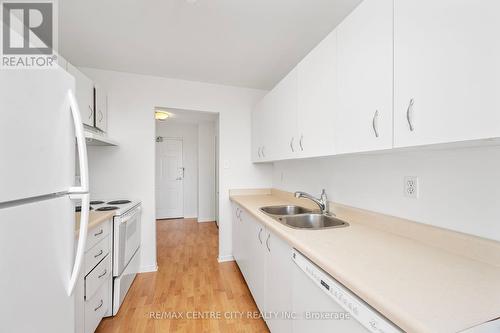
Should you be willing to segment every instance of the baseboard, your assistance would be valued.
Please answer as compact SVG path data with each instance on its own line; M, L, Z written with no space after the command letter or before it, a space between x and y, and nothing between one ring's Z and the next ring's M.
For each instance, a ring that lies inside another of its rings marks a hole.
M215 219L213 218L199 218L198 221L199 223L214 222L215 222Z
M220 256L218 257L218 261L219 263L233 261L235 260L233 256L231 255L227 255L225 256Z
M151 265L143 266L141 267L139 272L142 273L154 272L158 271L158 266L156 263L155 265Z
M182 218L187 219L196 219L199 217L195 216L185 216Z

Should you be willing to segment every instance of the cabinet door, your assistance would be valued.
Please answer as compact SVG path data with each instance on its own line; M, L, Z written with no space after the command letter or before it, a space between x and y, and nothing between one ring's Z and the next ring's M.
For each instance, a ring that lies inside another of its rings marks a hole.
M500 21L497 16L500 11L500 1L496 0L442 0L438 1L426 0L397 0L395 4L395 101L394 142L396 147L412 146L495 137L500 136L500 100L497 95L500 88L500 40L497 35L500 30Z
M69 73L74 76L76 85L76 97L81 114L82 120L84 124L90 126L94 127L94 85L92 81L78 69L74 66L68 62L67 67Z
M392 148L393 127L392 122L393 110L392 106L393 98L393 0L365 0L337 27L338 45L338 58L339 98L340 108L335 117L335 141L338 153L348 153Z
M266 156L269 156L269 150L265 147L267 139L267 128L269 126L265 118L268 114L268 96L266 96L257 104L252 113L252 160L255 162L262 162L266 160Z
M307 157L331 155L334 153L334 112L338 110L337 95L337 32L333 31L314 49L306 56L298 66L298 130L299 140L297 148L301 157Z
M238 213L235 217L235 222L234 226L235 228L233 241L235 241L233 245L235 253L235 258L242 274L247 282L248 284L249 278L249 268L250 250L251 252L249 241L248 239L249 225L248 217L244 211L237 204L236 207L235 214Z
M95 89L95 127L102 131L105 132L107 131L107 113L108 105L107 94L105 90L100 86L96 86Z
M275 313L282 314L285 312L291 313L292 309L292 275L293 262L291 258L292 250L288 244L273 234L268 231L265 244L267 253L266 268L265 297L265 311L269 313ZM276 333L287 333L292 331L292 320L282 317L278 318L271 318L266 321L271 332Z
M248 256L248 264L249 278L247 281L248 286L257 305L260 311L264 311L265 289L264 291L266 268L265 262L266 258L265 246L264 244L266 232L264 226L263 226L252 218L249 217L246 221L248 221L248 233L246 234L248 247L249 251Z
M242 255L243 246L242 241L243 237L243 232L242 227L243 229L242 221L240 221L240 217L241 209L237 204L233 204L232 217L232 240L233 256L239 267L240 266ZM241 271L241 266L240 269Z
M298 148L299 138L297 128L297 121L298 73L296 67L280 82L276 86L268 95L269 101L269 115L266 119L269 124L268 135L271 139L268 144L269 145L273 160L292 158L297 156L299 152Z

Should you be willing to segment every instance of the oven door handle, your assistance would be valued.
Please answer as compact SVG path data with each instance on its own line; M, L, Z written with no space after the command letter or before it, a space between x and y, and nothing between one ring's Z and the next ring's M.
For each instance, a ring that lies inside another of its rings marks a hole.
M141 210L142 210L141 207L138 207L124 217L120 219L119 225L120 224L126 223L135 216L139 214L140 214Z

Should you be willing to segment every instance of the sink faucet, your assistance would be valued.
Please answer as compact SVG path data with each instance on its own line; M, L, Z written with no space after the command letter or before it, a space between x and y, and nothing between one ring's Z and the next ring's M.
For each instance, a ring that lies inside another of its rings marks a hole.
M309 194L304 192L298 191L294 194L296 198L304 198L308 199L312 201L318 205L322 214L329 214L329 204L325 189L323 189L321 195L319 199Z

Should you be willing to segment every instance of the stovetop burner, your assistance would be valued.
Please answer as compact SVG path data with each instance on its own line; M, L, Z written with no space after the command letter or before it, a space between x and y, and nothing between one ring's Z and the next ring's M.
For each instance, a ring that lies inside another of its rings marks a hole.
M127 204L131 202L130 200L114 200L116 201L111 201L106 204L115 205Z
M75 212L81 212L81 206L76 206L75 208ZM94 207L90 206L90 210L93 210L93 208Z
M90 204L94 205L103 204L104 202L105 201L96 200L94 201L90 201Z
M105 207L101 207L95 210L99 211L108 211L115 210L119 209L119 207L113 206L103 206Z

